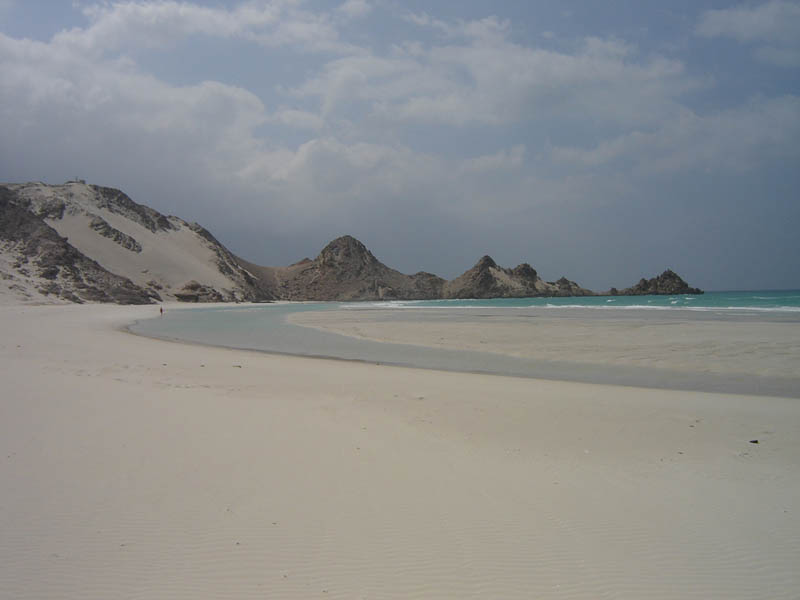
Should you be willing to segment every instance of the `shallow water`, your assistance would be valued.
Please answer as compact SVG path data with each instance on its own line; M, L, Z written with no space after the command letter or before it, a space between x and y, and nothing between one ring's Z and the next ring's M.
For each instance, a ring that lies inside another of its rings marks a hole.
M539 360L478 351L446 349L364 340L289 323L287 317L296 312L330 310L365 310L396 308L442 308L447 300L421 303L302 303L182 309L169 311L165 316L138 322L130 327L131 332L152 337L289 355L331 358L419 368L607 384L686 390L800 397L797 380L792 379L741 374L716 374L622 365L592 365L561 361ZM743 313L725 310L700 312L683 310L674 310L653 312L648 310L598 311L586 306L528 307L533 319L537 313L568 319L657 319L661 322L692 319L736 320L800 321L800 314L793 311L747 311ZM432 310L397 310L392 319L401 322L412 312L419 318L444 319L480 318L492 314L502 314L521 306L508 306L508 301L461 301L461 307L451 303L448 311ZM483 308L478 313L470 308Z

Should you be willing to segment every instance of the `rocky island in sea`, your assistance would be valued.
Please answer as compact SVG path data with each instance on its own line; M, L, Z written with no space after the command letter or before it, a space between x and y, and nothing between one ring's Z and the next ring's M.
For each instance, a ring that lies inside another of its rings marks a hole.
M565 277L552 282L544 281L528 262L509 269L498 265L489 255L481 257L473 267L451 281L423 271L408 276L382 263L358 240L348 234L332 241L313 259L307 258L286 267L260 266L234 255L205 228L137 203L119 190L72 181L59 186L36 183L0 185L0 293L24 301L110 302L124 304L137 304L173 300L189 302L216 302L290 300L338 301L466 299L703 293L669 269L658 276L620 290L615 288L603 293L594 292Z
M660 275L648 280L643 278L634 286L620 290L612 288L604 295L612 295L633 296L644 295L703 294L703 290L689 286L682 278L669 268Z

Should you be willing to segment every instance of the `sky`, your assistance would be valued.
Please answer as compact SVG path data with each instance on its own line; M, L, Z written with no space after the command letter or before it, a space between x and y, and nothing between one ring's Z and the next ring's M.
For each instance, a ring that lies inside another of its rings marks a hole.
M318 253L328 241L346 233L359 238L382 262L407 274L425 270L452 279L487 254L506 267L528 261L547 281L565 276L595 290L624 287L671 267L692 285L711 290L800 288L800 0L725 2L706 0L522 0L518 1L316 0L192 1L0 0L0 181L61 183L74 178L122 189L135 201L205 226L236 255L263 265L285 265Z

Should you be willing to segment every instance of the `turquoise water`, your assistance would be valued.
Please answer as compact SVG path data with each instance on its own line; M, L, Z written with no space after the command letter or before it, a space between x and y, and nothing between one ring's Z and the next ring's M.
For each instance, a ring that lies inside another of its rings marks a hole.
M534 307L669 310L677 309L703 312L716 311L759 312L800 312L800 290L781 290L777 291L734 291L710 292L700 295L646 296L613 296L550 298L513 298L478 300L396 301L369 303L365 304L383 308L440 307L496 307L521 308ZM353 303L352 307L363 307L364 303Z

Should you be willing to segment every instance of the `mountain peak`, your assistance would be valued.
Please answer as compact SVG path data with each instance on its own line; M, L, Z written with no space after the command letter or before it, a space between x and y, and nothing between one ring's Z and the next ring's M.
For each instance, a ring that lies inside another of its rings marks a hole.
M328 244L321 252L318 258L319 263L323 266L331 267L335 266L356 265L362 266L379 264L377 260L364 244L355 238L349 235L345 235L335 239Z
M527 263L523 263L515 267L512 271L513 276L534 281L537 279L538 275L537 271L531 267L531 265Z
M482 270L490 268L498 268L496 263L489 255L485 255L480 258L473 268L473 269Z
M444 280L434 275L422 273L413 276L405 275L382 264L358 239L346 234L330 242L313 261L301 262L287 269L274 269L281 296L290 299L335 300L394 299L427 299L440 297Z

